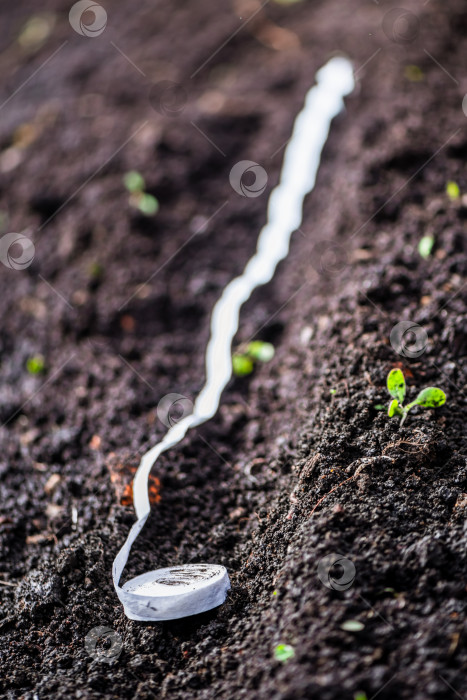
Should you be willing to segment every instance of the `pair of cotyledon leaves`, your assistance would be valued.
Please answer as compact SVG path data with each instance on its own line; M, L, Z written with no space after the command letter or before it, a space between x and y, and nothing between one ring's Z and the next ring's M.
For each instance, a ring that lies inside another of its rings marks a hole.
M435 408L443 405L446 401L446 396L443 390L436 387L427 387L420 392L414 401L405 406L403 404L406 393L406 384L404 376L400 369L394 369L389 372L387 379L387 387L390 394L393 398L389 406L388 413L389 417L396 415L402 415L401 425L403 423L409 411L416 405L426 408Z

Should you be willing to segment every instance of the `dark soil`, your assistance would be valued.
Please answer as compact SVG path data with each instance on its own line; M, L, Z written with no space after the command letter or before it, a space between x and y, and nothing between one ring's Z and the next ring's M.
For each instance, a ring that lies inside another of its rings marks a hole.
M43 44L21 45L17 40L32 12L31 3L21 0L2 8L0 128L0 184L2 231L23 231L35 241L36 257L26 270L1 269L1 493L2 691L7 698L74 697L332 699L445 698L466 698L466 546L467 470L465 456L465 199L450 201L445 190L449 180L466 192L467 120L461 105L467 90L467 13L464 0L404 2L418 21L395 25L392 3L363 0L302 1L288 6L250 2L107 2L108 26L102 35L88 40L68 25L69 2L50 0L39 5L57 20ZM126 619L111 583L111 564L135 517L126 491L140 454L166 431L155 415L158 401L169 392L194 398L201 387L210 312L221 291L251 256L266 215L267 194L277 181L285 141L317 69L335 52L345 52L355 64L359 84L332 128L315 191L307 200L303 225L271 285L257 291L242 311L238 343L253 337L275 343L276 357L248 378L231 381L216 419L189 434L179 447L162 456L153 471L153 513L132 553L127 576L170 564L204 561L226 565L233 585L224 606L194 618L164 623L137 623ZM385 376L393 366L404 369L412 398L423 386L438 385L449 395L445 407L412 412L403 427L375 406L388 403ZM243 158L261 163L269 175L267 192L257 198L240 198L229 185L230 167ZM121 178L131 168L140 171L162 207L155 218L146 218L130 206ZM396 353L389 340L392 327L403 319L422 325L428 336L425 352L412 359ZM356 580L343 591L325 587L317 574L321 558L336 554L354 563ZM114 629L124 646L109 664L89 655L84 645L87 632L100 625ZM163 80L179 82L180 111L164 115L156 83ZM436 237L431 257L422 259L416 246L425 233ZM34 376L25 369L28 357L45 357L45 372ZM273 653L280 643L292 645L296 656L282 664ZM360 621L360 632L341 629L348 620Z

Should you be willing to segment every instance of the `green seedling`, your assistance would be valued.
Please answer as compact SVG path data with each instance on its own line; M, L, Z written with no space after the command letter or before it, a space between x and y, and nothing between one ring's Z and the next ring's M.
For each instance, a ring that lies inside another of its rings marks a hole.
M454 201L459 199L461 194L460 189L457 183L453 181L448 181L446 185L446 192L448 196L451 201Z
M295 652L293 646L286 644L280 644L276 646L274 651L274 655L277 660L282 662L286 662L295 656Z
M434 236L430 235L424 235L420 240L418 244L418 252L422 258L427 259L430 257L435 241Z
M158 200L151 194L143 193L138 201L138 208L141 212L147 216L151 216L157 213L159 206Z
M424 80L424 74L422 70L418 66L413 64L410 64L404 67L404 74L405 78L412 82L420 82Z
M97 262L92 262L88 269L89 275L91 279L96 280L100 278L102 276L103 270L102 266Z
M129 171L123 178L125 186L130 193L144 192L145 187L145 183L144 179L142 175L136 171Z
M254 368L255 362L269 362L274 356L275 351L273 345L269 343L261 341L251 341L246 347L244 352L235 353L232 358L233 372L235 376L245 376L251 374Z
M33 375L37 375L43 372L45 368L45 363L43 355L38 355L32 357L28 359L26 363L26 367L28 372Z
M250 358L245 355L238 354L234 354L232 358L232 366L234 375L238 377L246 376L252 373L254 367L253 362Z
M17 40L21 47L28 52L34 52L42 47L54 28L56 21L56 15L49 13L42 13L30 17L21 29Z
M152 216L157 213L159 206L158 200L152 195L145 192L145 182L143 176L136 171L131 171L126 173L123 179L125 187L129 191L130 195L129 201L131 205L138 209L142 213L147 216Z
M344 621L341 625L341 629L345 631L352 632L358 632L363 630L364 628L364 624L359 621L355 620L346 620L348 621Z
M429 387L421 391L418 395L415 400L405 406L403 404L406 392L406 385L404 375L400 369L394 369L389 372L387 379L387 386L389 393L393 398L389 405L388 412L388 417L401 416L401 420L400 425L403 425L410 410L415 406L420 406L423 408L435 408L443 405L446 401L446 396L443 390L436 387Z
M269 362L273 358L275 353L273 345L269 343L261 341L253 341L248 344L246 351L246 354L254 360L265 362Z

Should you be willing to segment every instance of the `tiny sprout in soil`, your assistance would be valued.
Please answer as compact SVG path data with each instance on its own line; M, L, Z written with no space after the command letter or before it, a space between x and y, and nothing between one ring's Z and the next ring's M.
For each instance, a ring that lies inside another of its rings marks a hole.
M460 189L457 183L453 181L449 181L446 185L446 192L449 198L452 201L459 199L461 192L460 194Z
M420 82L424 80L424 74L420 67L414 64L410 64L405 66L404 71L404 77L411 82Z
M359 621L355 620L346 620L348 621L344 621L341 625L341 629L345 631L352 632L358 632L363 630L364 628L364 624Z
M254 368L255 362L269 362L274 356L275 351L273 345L269 343L261 341L251 341L246 347L245 351L235 353L232 358L232 365L234 375L239 377L251 374Z
M96 280L100 278L102 276L103 270L102 266L98 263L94 262L89 266L88 271L89 269L89 275L91 279Z
M443 405L446 401L446 396L443 390L436 387L429 387L421 391L418 395L415 400L405 406L403 404L406 392L406 385L404 375L400 369L394 369L389 372L387 379L387 387L390 394L393 398L388 409L388 416L392 417L395 415L401 416L401 420L400 425L403 425L410 410L415 406L420 406L424 408L435 408Z
M27 370L30 374L35 375L39 374L43 372L45 368L45 363L44 359L42 355L38 355L32 357L27 360L26 365Z
M144 179L141 174L136 171L131 171L126 173L124 177L124 182L125 186L130 193L139 192L144 191L145 185Z
M145 192L145 182L143 176L136 171L131 171L126 173L123 179L126 189L130 192L130 196L129 200L130 204L136 208L142 213L147 216L151 216L157 213L159 206L158 200L152 195Z
M277 660L282 662L286 662L295 656L294 648L290 645L286 644L280 644L276 646L274 651L274 655Z
M420 240L418 246L418 252L422 258L427 259L430 257L435 241L434 236L430 235L424 235Z
M233 371L234 375L239 377L248 375L252 372L254 367L253 363L251 359L245 355L235 354L232 359L232 363Z

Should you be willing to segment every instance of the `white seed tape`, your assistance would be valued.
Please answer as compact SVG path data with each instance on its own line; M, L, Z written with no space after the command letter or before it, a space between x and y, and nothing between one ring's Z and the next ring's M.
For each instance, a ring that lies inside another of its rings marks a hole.
M170 428L164 438L143 456L133 482L134 503L137 519L113 564L113 579L115 588L128 618L143 621L160 621L180 618L206 611L223 603L230 585L227 570L221 565L201 564L169 567L140 575L121 586L119 582L132 545L143 527L150 512L148 478L152 467L161 453L173 447L183 439L188 429L201 424L214 416L217 411L222 393L232 374L231 348L233 339L238 329L240 308L256 287L270 281L279 262L287 256L291 234L301 225L304 198L314 187L322 151L328 135L331 121L342 109L344 96L352 91L354 82L351 63L343 57L335 57L317 72L317 85L309 91L303 109L296 118L291 139L286 149L279 185L272 191L269 199L266 224L260 232L256 252L246 265L243 274L229 283L213 309L211 321L211 334L206 353L206 382L194 404L193 413L185 417Z

